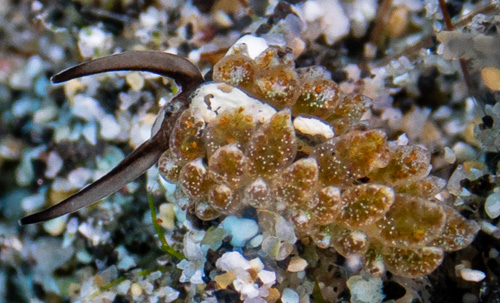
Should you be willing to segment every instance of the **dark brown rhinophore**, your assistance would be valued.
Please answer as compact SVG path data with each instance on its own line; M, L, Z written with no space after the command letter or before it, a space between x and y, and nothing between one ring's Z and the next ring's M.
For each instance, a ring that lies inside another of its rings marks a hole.
M42 211L23 218L18 222L23 225L41 222L74 212L116 192L121 188L141 175L148 169L156 163L163 152L168 149L169 138L178 116L189 106L189 96L204 80L198 68L185 58L172 54L156 51L131 51L95 59L81 64L61 72L52 77L52 83L58 83L81 77L109 71L144 71L154 73L174 79L183 89L164 109L164 115L159 117L161 125L158 131L148 140L130 154L114 168L102 177L73 195L57 204Z

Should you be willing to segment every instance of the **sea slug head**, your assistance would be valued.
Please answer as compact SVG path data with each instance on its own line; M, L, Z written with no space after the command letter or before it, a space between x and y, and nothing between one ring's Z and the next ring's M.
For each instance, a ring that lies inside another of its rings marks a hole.
M104 72L129 70L151 72L174 79L176 83L182 87L182 91L170 102L162 108L153 127L151 138L136 149L107 174L68 198L49 208L21 219L19 223L23 225L41 222L74 212L81 208L88 206L115 192L144 173L149 168L157 162L163 152L168 149L171 131L176 126L176 120L189 105L191 93L205 81L198 68L186 59L177 55L156 51L130 51L96 59L74 66L57 74L52 77L52 83L59 83L82 77Z

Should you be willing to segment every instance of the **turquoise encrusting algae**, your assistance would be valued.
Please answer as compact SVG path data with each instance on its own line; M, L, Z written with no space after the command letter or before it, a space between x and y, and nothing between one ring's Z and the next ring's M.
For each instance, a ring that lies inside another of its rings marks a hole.
M233 48L232 52L215 65L213 79L230 85L220 89L228 91L241 89L253 98L272 106L276 111L268 118L257 117L243 107L218 108L214 119L205 120L197 105L192 105L178 121L178 126L173 132L169 150L160 159L160 172L167 181L176 183L189 200L189 207L201 220L211 220L222 214L237 214L246 206L256 207L258 211L272 211L284 216L295 224L295 232L300 237L310 237L320 247L334 247L341 255L359 257L367 271L379 276L387 269L398 276L419 277L430 273L442 262L443 252L458 250L469 245L479 230L478 223L466 219L451 207L434 198L445 186L445 180L430 175L430 153L422 147L401 145L389 141L384 131L370 128L360 121L370 104L368 99L360 95L346 95L341 93L338 85L324 76L320 68L296 69L291 54L277 47L270 47L253 60L241 46Z

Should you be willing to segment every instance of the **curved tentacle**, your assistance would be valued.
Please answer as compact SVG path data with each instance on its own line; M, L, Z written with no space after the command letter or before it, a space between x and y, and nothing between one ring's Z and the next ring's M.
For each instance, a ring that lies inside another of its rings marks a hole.
M58 83L81 77L104 72L132 70L137 71L146 71L172 78L183 87L184 92L203 83L203 78L198 68L188 60L180 56L159 51L129 51L122 53L116 54L95 59L67 69L53 76L51 79L53 83Z
M163 151L159 145L155 144L155 140L150 139L144 143L130 154L108 173L99 179L75 194L57 204L42 211L23 218L18 222L22 225L32 224L48 220L77 211L81 208L88 206L111 194L115 193L128 183L134 180L141 175L148 169L157 162Z
M52 219L73 212L97 202L101 199L116 192L121 188L141 175L157 162L162 153L168 148L170 134L173 129L178 116L189 106L189 97L192 91L204 81L199 69L186 59L175 55L162 52L148 51L133 51L104 57L86 62L61 72L51 78L54 83L64 82L75 78L103 72L127 70L148 71L172 78L182 86L182 92L171 101L171 110L167 110L161 124L160 130L150 139L136 149L108 173L93 183L68 198L49 208L21 219L19 223L23 225L36 223Z

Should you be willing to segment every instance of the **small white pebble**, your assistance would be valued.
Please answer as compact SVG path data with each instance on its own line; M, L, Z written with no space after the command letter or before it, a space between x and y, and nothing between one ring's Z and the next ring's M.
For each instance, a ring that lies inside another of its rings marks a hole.
M113 115L108 114L103 117L100 121L101 126L100 133L100 134L103 138L107 140L116 139L120 133L121 129L120 125L117 121Z
M144 84L144 77L138 72L130 72L132 73L127 73L126 78L125 76L128 85L135 91L139 91L143 88Z
M76 233L78 229L78 219L75 217L74 217L70 219L67 225L66 231L68 232L66 233L72 234Z
M239 292L240 292L242 297L245 298L249 298L249 299L257 297L259 294L259 289L255 286L257 285L253 284L247 283L248 284L244 284Z
M126 280L122 282L117 286L117 293L120 294L126 294L130 288L131 284L131 282L130 280Z
M461 278L467 281L475 282L479 282L483 280L486 276L482 271L466 268L462 268L460 271Z
M156 26L158 26L159 22L162 21L163 17L159 10L156 8L152 6L150 6L146 11L140 14L139 19L141 26L147 29L153 30Z
M72 114L83 119L87 121L92 121L100 118L105 115L97 100L91 97L79 94L74 97L73 102L73 106L71 109Z
M45 172L45 176L48 178L54 178L63 166L63 162L62 158L55 152L53 151L49 153L49 154L47 162L47 168Z
M445 147L444 150L444 159L447 163L451 164L455 163L456 159L456 155L454 151L450 148L449 147Z
M499 231L499 228L492 224L484 220L480 222L480 226L482 231L489 235L493 235L495 233Z
M158 223L164 228L169 230L173 230L175 227L175 217L174 204L172 203L164 203L160 205L159 210L159 218L162 221Z
M487 215L492 219L494 219L500 216L500 194L496 193L492 193L494 194L489 195L485 203L485 210Z
M264 238L263 235L257 235L249 241L249 245L254 248L260 246Z
M83 137L91 144L94 145L96 145L97 141L97 128L95 123L93 122L86 124L83 129L82 132Z
M225 28L229 27L233 25L233 23L231 19L225 12L221 10L217 10L213 15L213 18L216 23L222 27Z
M124 256L120 258L120 260L117 265L118 268L123 270L127 270L137 265L134 259L131 255L124 255Z
M356 275L349 278L346 284L349 289L351 293L351 303L379 303L383 301L384 296L382 290L382 279L378 277L370 277L365 279L360 275Z
M239 44L246 44L247 46L248 53L250 58L254 59L258 56L265 50L269 47L265 39L251 35L245 35L235 42L234 46L237 46ZM228 55L229 54L233 52L232 48L228 51Z
M469 160L476 160L477 153L475 149L471 146L463 142L457 142L452 148L456 155L456 158L461 162Z
M306 260L296 256L295 256L291 258L291 259L288 266L287 271L292 272L297 272L302 271L307 267L308 263Z
M299 297L298 293L294 290L290 288L285 288L283 291L281 299L282 303L298 303L300 298Z
M346 266L349 270L351 272L359 272L364 263L363 262L362 258L359 255L355 254L351 254L346 257Z
M494 248L491 248L489 251L489 258L493 259L497 258L500 254L498 250Z
M223 228L226 232L232 236L231 243L234 246L239 247L243 247L247 241L254 237L258 233L259 229L258 225L255 220L243 218L239 218L234 216L228 216L221 224Z
M68 180L73 188L80 188L84 186L85 186L92 176L92 172L88 169L81 167L71 171L68 175Z
M154 287L152 283L148 280L143 280L137 283L141 284L140 285L144 293L148 295L151 295L154 289Z
M43 4L41 2L37 1L33 1L33 3L31 5L31 10L35 12L36 12L40 11L43 7Z
M104 53L110 49L113 45L113 40L112 35L108 33L96 26L89 26L80 30L78 37L78 48L82 57L87 58L95 56Z
M141 285L137 283L133 283L130 288L131 292L134 296L140 296L142 293L142 289Z
M180 292L168 286L166 286L165 289L165 294L166 292L165 298L165 302L171 302L177 299L180 293Z
M275 283L276 281L276 273L272 271L264 270L263 270L258 273L259 280L260 279L264 285L271 285Z
M248 260L238 252L227 252L219 258L216 262L216 267L224 271L230 271L239 268L246 270L251 268L251 266Z
M44 230L52 236L57 236L61 235L64 231L66 227L66 224L67 216L63 216L44 222L43 225Z
M408 145L409 140L406 134L407 133L404 133L398 137L397 141L397 145Z
M88 264L93 261L93 256L92 256L87 252L83 250L81 250L76 253L76 258L78 261L79 262L83 264Z
M285 241L289 243L294 243L298 240L295 234L294 226L284 218L280 216L277 221L276 224L275 231L276 229L276 235L280 240Z

